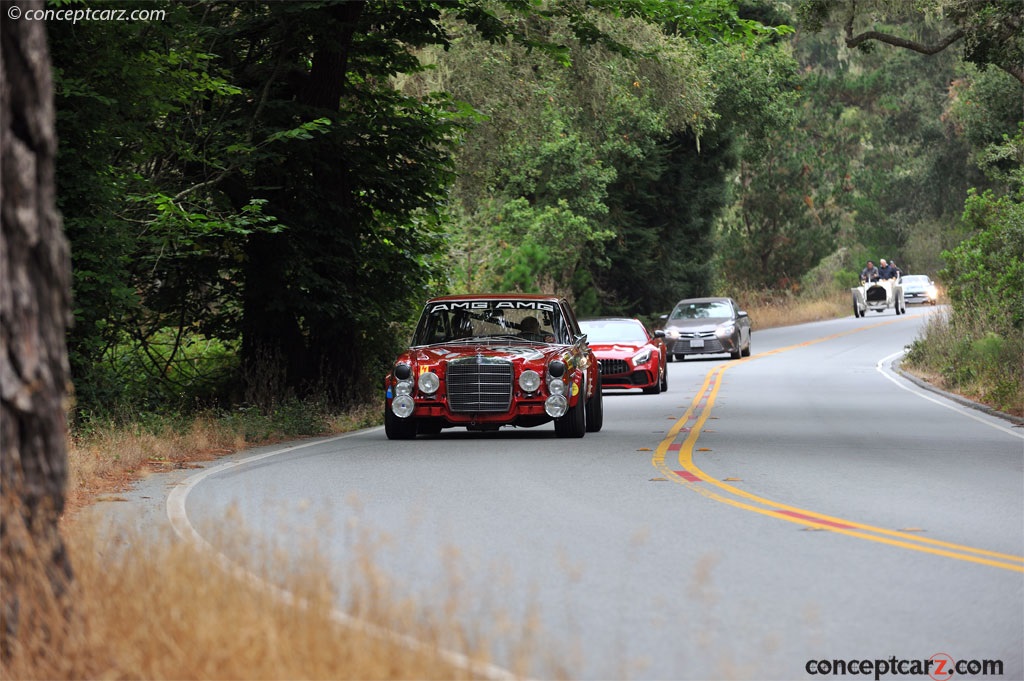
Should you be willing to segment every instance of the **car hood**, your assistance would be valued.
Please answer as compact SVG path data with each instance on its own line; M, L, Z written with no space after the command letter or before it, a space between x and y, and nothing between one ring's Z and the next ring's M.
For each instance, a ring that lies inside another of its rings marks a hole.
M472 357L484 357L509 361L523 361L527 362L542 361L549 356L560 355L564 352L564 346L509 342L505 343L484 344L476 343L469 344L451 343L410 348L408 352L417 362L434 364Z
M690 320L674 320L667 323L665 329L675 329L679 331L694 332L711 331L723 324L730 322L730 318L725 317L721 318L714 318Z
M590 346L596 355L604 357L631 357L648 344L645 340L635 342L614 342L590 343Z

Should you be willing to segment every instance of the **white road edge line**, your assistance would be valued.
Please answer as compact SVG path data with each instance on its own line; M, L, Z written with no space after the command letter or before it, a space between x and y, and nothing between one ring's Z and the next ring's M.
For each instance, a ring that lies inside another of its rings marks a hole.
M167 516L175 533L180 539L192 543L200 549L213 554L222 569L239 579L270 594L285 603L300 608L308 607L308 602L281 588L273 585L232 561L203 538L189 520L186 509L187 496L201 482L211 475L278 455L329 443L382 428L378 427L352 432L329 438L292 446L211 467L189 477L169 493L166 504ZM392 641L413 651L437 655L457 668L467 671L474 676L497 681L514 681L522 678L499 666L475 662L463 654L428 645L414 638L366 622L336 608L331 608L331 618L342 625L363 633Z
M885 366L906 353L904 349L883 358L876 365L876 369L885 377L901 388L913 394L972 419L1020 439L1024 440L1024 433L1020 433L973 413L968 409L947 400L934 397L912 386L891 371Z

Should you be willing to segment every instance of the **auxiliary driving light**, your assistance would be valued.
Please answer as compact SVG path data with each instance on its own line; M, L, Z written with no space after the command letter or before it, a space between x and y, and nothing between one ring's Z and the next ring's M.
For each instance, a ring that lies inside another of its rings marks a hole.
M545 402L545 411L547 415L553 418L558 418L563 416L568 410L568 399L563 395L551 395Z
M407 395L401 395L394 398L392 402L392 410L395 415L400 418L406 418L412 415L415 405L411 396Z

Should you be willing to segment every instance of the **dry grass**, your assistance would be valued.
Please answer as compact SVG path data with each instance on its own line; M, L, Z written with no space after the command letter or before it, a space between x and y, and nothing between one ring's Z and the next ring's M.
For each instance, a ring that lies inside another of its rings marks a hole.
M258 555L245 570L226 567L217 556L171 537L131 536L130 530L98 531L91 515L75 513L96 500L110 498L141 476L208 459L281 438L247 437L244 423L199 416L184 426L169 423L146 427L95 427L71 440L69 452L70 480L68 508L60 524L75 572L68 594L58 598L44 579L27 586L32 624L23 628L11 657L0 664L0 679L438 679L489 678L504 672L488 666L485 651L494 637L500 637L523 677L539 641L534 624L518 622L492 633L465 630L461 604L454 595L436 612L424 612L414 603L394 598L389 580L374 568L372 540L356 538L351 566L334 575L314 545L301 556L286 556L270 547L241 546L246 534L226 520L214 543L231 555ZM377 404L325 418L327 432L344 432L373 425L381 414ZM44 574L39 562L11 567L8 575ZM272 589L264 575L273 575L288 582ZM63 624L67 603L72 603L72 625ZM487 621L508 623L508 618L496 613ZM457 583L448 592L459 594Z
M838 318L851 315L852 311L849 293L845 292L821 299L807 300L791 295L772 293L745 292L734 296L742 309L748 312L754 330L779 327Z
M482 668L454 662L431 643L461 641L464 658L484 666L484 638L471 632L452 637L461 628L454 619L426 624L412 606L392 599L384 579L372 571L372 559L360 559L347 577L332 579L313 549L301 561L288 560L289 569L263 567L263 574L287 574L285 588L300 601L286 600L254 579L243 579L221 568L214 557L182 542L150 537L114 536L83 525L67 540L76 575L68 597L73 609L72 625L65 625L60 602L45 585L32 587L37 615L19 638L10 658L0 666L0 679L454 679L485 677ZM342 622L335 610L338 584L348 581L355 595L351 600L354 615L387 631L399 631L427 644L418 646ZM22 575L39 573L27 566L16 572ZM273 558L258 561L270 567Z
M71 438L68 448L69 480L67 495L69 517L73 517L80 508L104 496L123 489L133 481L151 472L189 465L195 461L208 460L259 443L250 441L240 432L211 417L197 416L186 427L178 427L168 424L151 431L137 426L123 426L107 425L94 428L87 434L79 434Z

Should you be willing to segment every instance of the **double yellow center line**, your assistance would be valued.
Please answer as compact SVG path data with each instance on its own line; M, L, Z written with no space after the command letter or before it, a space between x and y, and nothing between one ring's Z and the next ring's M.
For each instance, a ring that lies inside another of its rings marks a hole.
M652 463L666 479L683 485L709 498L741 509L819 530L825 530L849 536L907 549L1024 573L1024 557L1001 553L928 538L905 531L893 530L852 521L772 501L743 490L707 474L694 461L694 448L715 403L726 371L750 361L815 344L892 322L878 324L759 354L752 357L719 365L707 374L702 386L684 414L673 426L655 450ZM677 451L680 470L675 470L665 461L668 454Z

